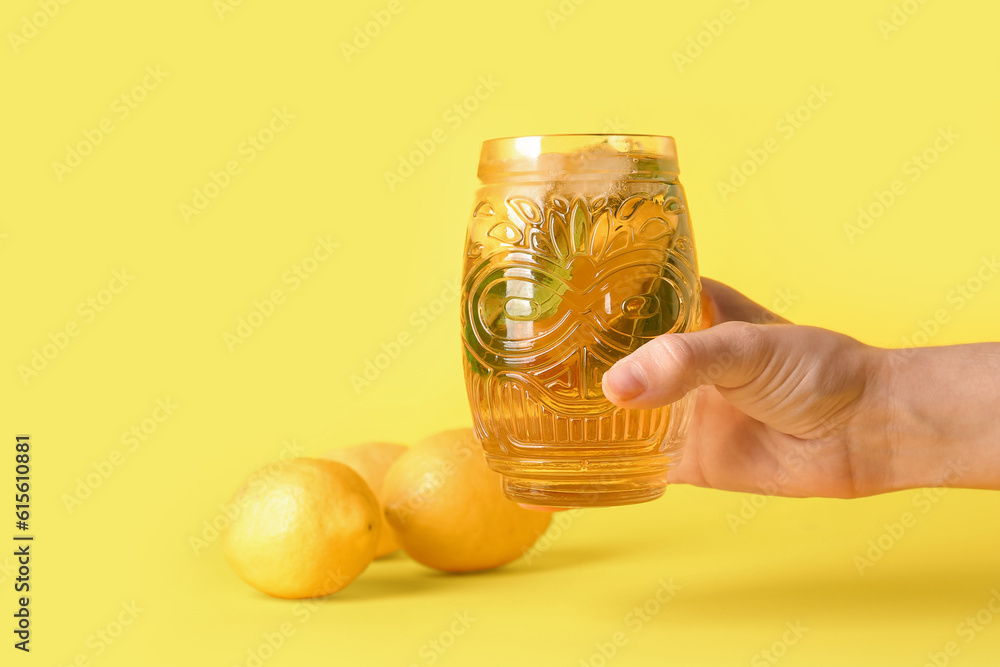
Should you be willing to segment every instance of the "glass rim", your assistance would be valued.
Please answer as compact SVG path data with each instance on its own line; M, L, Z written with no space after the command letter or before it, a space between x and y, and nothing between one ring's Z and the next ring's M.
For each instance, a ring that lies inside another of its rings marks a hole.
M645 133L636 133L632 132L624 133L610 133L592 132L574 133L549 133L522 135L510 135L488 139L487 141L496 141L526 137L609 137L613 136L624 137L648 137L668 139L675 139L672 135Z
M553 155L573 159L573 169L582 172L603 171L609 167L611 161L619 161L623 158L643 158L645 162L654 161L658 174L676 176L678 172L675 139L667 135L631 133L559 133L500 137L485 140L482 144L478 171L480 178L536 173L549 171L546 165L552 165Z

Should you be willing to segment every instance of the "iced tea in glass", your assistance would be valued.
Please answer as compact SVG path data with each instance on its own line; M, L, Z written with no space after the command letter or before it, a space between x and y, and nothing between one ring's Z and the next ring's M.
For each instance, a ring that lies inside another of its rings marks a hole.
M483 143L478 172L480 183L469 219L464 262L461 319L466 384L477 434L490 466L502 475L505 495L521 503L559 507L606 506L641 502L659 497L665 489L668 470L677 463L691 413L693 395L660 409L619 409L605 398L601 385L603 373L618 360L660 334L698 329L702 306L694 245L672 137L643 135L550 135L494 139Z

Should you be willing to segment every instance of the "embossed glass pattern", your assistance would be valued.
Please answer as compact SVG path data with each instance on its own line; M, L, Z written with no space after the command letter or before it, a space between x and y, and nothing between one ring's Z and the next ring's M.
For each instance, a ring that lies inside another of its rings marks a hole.
M479 169L480 184L468 224L461 319L466 382L476 430L490 466L502 474L505 494L518 502L561 507L617 505L654 499L664 492L668 469L678 461L694 397L654 410L620 409L603 397L601 375L618 360L660 334L690 330L700 327L700 286L688 214L672 138L640 135L551 135L490 140L483 145Z

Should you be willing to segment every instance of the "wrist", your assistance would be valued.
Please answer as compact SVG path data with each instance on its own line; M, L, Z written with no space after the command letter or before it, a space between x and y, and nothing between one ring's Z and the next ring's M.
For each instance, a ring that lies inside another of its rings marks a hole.
M918 349L879 350L874 393L877 397L868 428L870 443L884 463L879 480L885 491L923 487L1000 488L1000 344L982 344Z

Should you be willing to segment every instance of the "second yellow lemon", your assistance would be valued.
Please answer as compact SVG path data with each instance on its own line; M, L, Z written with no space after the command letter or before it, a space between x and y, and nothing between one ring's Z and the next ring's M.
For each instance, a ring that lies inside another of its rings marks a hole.
M405 552L419 562L441 570L459 572L493 568L515 560L538 539L550 522L551 514L526 510L506 498L502 492L500 475L489 469L471 429L459 429L434 435L415 445L395 462L386 477L382 491L386 518Z

